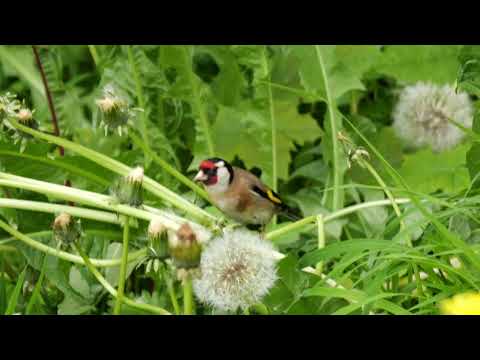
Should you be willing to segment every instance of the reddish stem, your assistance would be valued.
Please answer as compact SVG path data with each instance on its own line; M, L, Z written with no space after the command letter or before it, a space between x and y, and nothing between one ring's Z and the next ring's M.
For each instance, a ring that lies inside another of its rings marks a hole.
M47 97L48 105L51 115L54 132L54 136L60 136L60 132L57 119L55 108L53 102L52 96L49 88L48 83L42 63L40 58L39 53L35 45L32 45L32 49L34 54L35 60L40 72L45 91ZM64 149L62 146L58 146L59 150L60 156L64 157ZM71 187L71 182L67 178L64 183L65 186ZM74 206L74 203L69 201L69 206Z

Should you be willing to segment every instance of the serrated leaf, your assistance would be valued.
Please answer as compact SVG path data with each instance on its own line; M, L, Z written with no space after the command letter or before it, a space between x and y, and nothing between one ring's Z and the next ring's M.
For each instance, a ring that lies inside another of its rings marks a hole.
M426 193L431 193L440 190L449 193L454 193L468 187L470 180L469 174L466 165L466 156L469 145L463 145L445 152L436 154L429 149L425 149L405 156L405 160L402 166L399 170L400 174L409 185L411 190Z

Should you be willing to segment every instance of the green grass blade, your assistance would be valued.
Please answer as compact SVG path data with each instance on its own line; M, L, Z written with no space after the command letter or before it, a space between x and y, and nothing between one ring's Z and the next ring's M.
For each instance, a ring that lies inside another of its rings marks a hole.
M24 282L27 267L25 267L18 279L15 287L10 297L7 309L6 310L5 315L12 315L15 311L20 293L22 289Z
M46 256L44 256L44 258L42 266L40 275L37 281L33 291L30 299L27 305L25 313L27 315L31 314L34 307L38 300L40 295L40 291L42 286L45 274L46 263L45 258L46 260Z

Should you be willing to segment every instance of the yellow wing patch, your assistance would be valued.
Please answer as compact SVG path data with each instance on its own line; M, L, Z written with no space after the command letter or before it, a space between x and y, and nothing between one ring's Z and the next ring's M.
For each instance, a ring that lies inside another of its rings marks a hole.
M268 189L267 192L268 198L273 202L278 203L276 204L280 204L282 203L281 199L280 199L274 195L272 191Z

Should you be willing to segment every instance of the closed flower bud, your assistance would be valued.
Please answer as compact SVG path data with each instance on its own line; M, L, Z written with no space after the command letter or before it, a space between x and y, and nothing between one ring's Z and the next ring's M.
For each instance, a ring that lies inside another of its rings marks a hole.
M178 268L188 269L197 267L199 265L202 248L200 243L198 242L197 237L188 223L185 223L175 232L170 231L168 239L169 251L173 261L173 264Z
M55 240L61 245L69 246L75 242L80 238L81 234L81 227L79 221L75 221L73 217L66 213L62 213L55 218L52 226Z
M156 259L161 259L165 258L168 254L168 242L166 229L162 223L157 219L152 219L150 222L147 233L150 242L149 251L149 256Z
M143 181L144 171L142 167L136 167L126 176L118 180L116 184L112 188L112 192L119 202L123 204L127 204L131 206L138 207L143 204L143 190L142 185Z
M118 130L119 134L122 135L122 128L126 128L129 119L133 117L133 113L129 107L128 102L124 98L117 94L117 92L112 85L107 85L103 91L103 97L95 101L100 110L101 116L101 125L104 125L105 133L106 136L109 130Z

